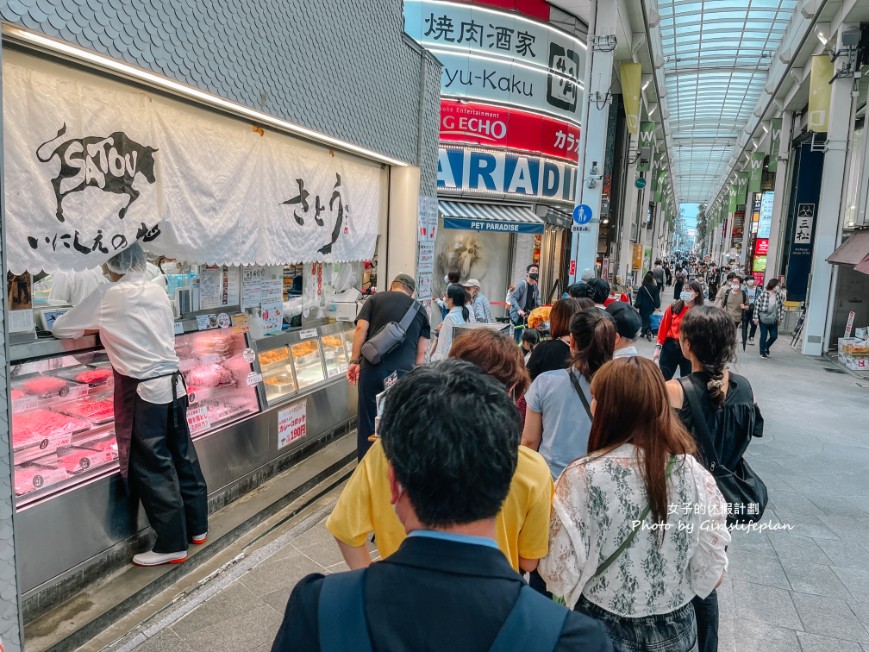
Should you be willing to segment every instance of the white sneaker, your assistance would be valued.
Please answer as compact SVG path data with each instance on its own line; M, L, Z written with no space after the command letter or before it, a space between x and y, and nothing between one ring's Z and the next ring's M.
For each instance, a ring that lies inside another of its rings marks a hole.
M201 545L205 543L207 538L207 530L205 533L192 536L191 542L195 545Z
M168 564L177 564L185 562L188 557L188 553L185 549L184 551L169 553L159 553L152 551L138 554L133 557L132 561L134 565L146 567Z

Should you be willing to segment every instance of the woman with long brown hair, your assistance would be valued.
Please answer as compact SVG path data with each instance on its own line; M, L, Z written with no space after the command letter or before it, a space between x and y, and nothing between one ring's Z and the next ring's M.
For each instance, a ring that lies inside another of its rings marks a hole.
M714 479L695 458L696 444L671 409L663 379L654 362L638 356L614 360L600 368L591 385L594 418L588 445L589 455L568 465L557 481L550 532L550 553L541 561L539 571L553 593L564 597L569 607L587 613L606 625L616 651L648 648L676 652L692 650L697 638L692 598L709 595L722 580L727 561L725 549L731 538L726 527L726 505Z
M594 306L594 302L588 298L577 299L569 296L555 302L550 313L550 339L538 345L528 360L527 366L532 381L543 372L569 368L571 359L570 340L570 321L573 315L580 311Z
M573 357L569 368L542 373L533 382L526 396L527 409L521 444L540 452L549 465L553 478L557 478L565 466L575 459L586 454L592 419L590 407L590 383L594 375L613 355L616 333L614 320L606 311L593 307L574 314L570 321L570 347Z

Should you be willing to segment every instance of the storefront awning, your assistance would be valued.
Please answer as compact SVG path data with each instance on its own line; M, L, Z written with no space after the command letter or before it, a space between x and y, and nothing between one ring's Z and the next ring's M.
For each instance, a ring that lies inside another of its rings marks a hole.
M488 232L534 234L545 232L545 223L530 208L522 206L499 205L464 202L440 201L438 205L444 221L444 229L472 230Z
M855 266L856 271L869 274L869 230L855 232L826 259L828 263L842 265Z

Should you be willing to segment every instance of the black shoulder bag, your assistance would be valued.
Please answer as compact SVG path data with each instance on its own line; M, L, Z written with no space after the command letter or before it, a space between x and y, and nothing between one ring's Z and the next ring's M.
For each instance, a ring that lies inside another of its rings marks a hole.
M732 471L719 462L701 405L699 393L693 382L688 377L679 380L693 418L694 432L708 468L728 505L727 524L754 523L761 519L768 501L767 489L764 483L742 457Z
M381 328L369 339L362 345L361 354L371 365L378 365L383 359L404 342L407 331L418 313L422 309L419 303L412 299L412 303L400 322L389 322Z
M587 413L590 420L593 418L589 402L583 391L579 382L572 370L568 368L567 372L571 382L583 405Z

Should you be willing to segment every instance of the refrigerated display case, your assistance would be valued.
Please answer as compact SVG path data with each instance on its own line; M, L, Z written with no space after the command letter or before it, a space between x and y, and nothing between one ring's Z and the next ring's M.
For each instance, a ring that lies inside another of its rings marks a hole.
M111 367L96 335L73 340L44 339L10 346L10 374L15 475L17 533L30 552L22 565L21 588L25 604L42 605L47 594L92 576L103 575L107 564L126 563L128 554L137 553L148 522L132 507L120 477L114 433ZM332 323L255 340L248 334L229 329L195 332L195 318L179 324L192 332L177 335L175 345L188 389L188 420L213 505L223 505L258 487L263 481L287 467L287 461L349 431L355 425L356 394L343 375L333 373L344 365L347 354L332 340L352 340L352 323ZM306 435L286 446L279 445L280 411L301 403L305 404ZM63 545L55 545L57 532L77 532Z
M320 339L323 349L327 377L331 378L347 372L349 356L345 348L345 342L344 337L340 334L322 335Z

